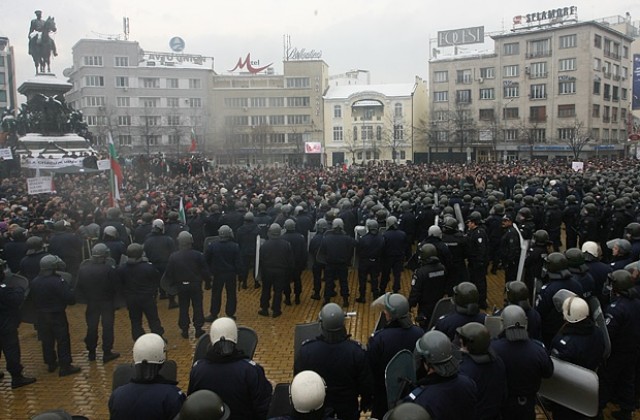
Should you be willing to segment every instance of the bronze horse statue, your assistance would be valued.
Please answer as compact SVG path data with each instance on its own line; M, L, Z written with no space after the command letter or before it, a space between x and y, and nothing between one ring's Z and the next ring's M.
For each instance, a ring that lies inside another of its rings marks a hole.
M50 32L56 32L57 29L54 17L48 17L44 24L41 32L37 32L29 41L29 50L35 64L36 74L41 73L50 72L50 57L53 50L54 52L54 41L50 36Z

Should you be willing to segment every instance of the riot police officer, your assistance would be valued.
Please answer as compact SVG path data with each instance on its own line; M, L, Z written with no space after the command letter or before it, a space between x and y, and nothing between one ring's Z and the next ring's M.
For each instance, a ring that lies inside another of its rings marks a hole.
M292 219L287 219L284 223L285 232L282 236L283 239L290 243L293 254L294 264L292 277L292 281L294 286L295 304L300 304L300 297L302 290L301 275L306 267L308 257L307 242L304 236L300 233L296 231L296 221ZM285 284L285 304L291 305L291 292L290 283Z
M266 419L267 414L272 394L272 386L265 376L264 369L237 348L238 332L234 319L222 317L212 323L210 333L211 345L204 359L197 360L191 369L189 381L188 394L203 389L212 391L219 395L229 407L231 413L230 420L255 419Z
M71 347L68 322L66 315L66 309L67 305L76 303L71 287L56 271L59 258L53 255L47 255L40 260L40 274L32 281L30 290L37 312L38 334L42 344L44 360L48 367L49 372L53 372L60 366L59 376L66 376L80 372L81 368L72 365ZM57 343L57 356L54 347Z
M334 303L329 303L324 305L318 318L321 326L321 335L316 339L308 340L303 343L294 362L294 374L308 369L316 372L325 379L327 386L325 405L334 410L338 418L345 420L358 420L360 411L367 411L372 403L373 381L371 372L365 352L359 344L349 338L344 325L345 315L340 306ZM357 403L360 396L360 405Z
M479 295L479 305L481 309L487 309L487 285L486 281L487 261L487 253L488 239L485 230L481 225L481 218L479 213L474 211L469 216L467 223L468 230L467 235L467 254L469 281L476 285Z
M325 279L324 300L325 304L329 302L334 293L335 285L335 280L338 279L340 286L340 293L343 299L343 306L348 306L349 302L348 273L348 267L354 254L355 244L355 239L344 232L344 226L343 221L339 218L332 220L332 229L325 233L318 253L323 256L326 262Z
M518 266L521 248L520 241L520 236L513 225L513 222L510 218L510 216L505 214L502 219L503 236L502 236L500 244L500 251L502 263L505 271L505 283L517 280Z
M492 274L496 274L497 270L500 265L500 247L501 239L504 233L502 226L502 220L505 214L505 210L503 204L496 204L491 208L489 217L485 221L486 231L488 239L488 260L492 263L491 272Z
M25 277L30 281L34 279L38 274L40 270L39 262L44 256L49 254L44 249L43 239L38 236L32 236L26 239L27 248L26 255L20 262L20 266L19 273Z
M640 260L640 223L633 222L628 224L625 228L625 234L624 238L628 240L631 244L630 260L635 261Z
M524 265L524 281L529 290L532 291L536 290L542 286L543 277L542 275L545 258L547 257L550 243L548 233L544 230L538 230L533 233L532 242L527 252ZM528 300L532 300L530 296Z
M565 226L566 240L566 248L578 247L578 224L580 212L580 208L575 195L569 195L566 199L566 204L562 214L562 220Z
M358 258L359 297L355 301L363 304L366 300L366 286L369 282L372 295L375 299L379 293L379 286L380 264L384 247L384 238L379 232L379 226L376 220L370 219L366 221L367 233L358 239L356 246L356 251Z
M491 342L491 348L503 361L506 369L507 381L507 397L502 410L502 418L511 419L534 420L536 416L535 412L536 394L539 390L542 378L550 378L553 373L553 364L544 347L530 339L527 332L527 318L523 309L515 305L509 305L503 311L501 315L504 330L498 339Z
M259 228L255 221L254 215L251 211L244 214L244 224L238 228L236 237L240 250L242 263L240 273L238 277L239 286L247 290L247 279L249 274L249 270L253 267L254 269L254 288L259 288L259 284L255 278L257 268L254 266L256 251L256 239L259 235Z
M236 277L242 269L242 263L239 245L233 241L234 234L230 226L226 225L222 225L218 231L219 241L214 241L210 243L205 251L204 258L213 276L210 311L209 315L204 319L208 322L212 322L217 318L221 308L222 291L226 289L226 303L225 312L227 317L235 319L236 307L237 309Z
M313 293L310 299L317 300L321 299L320 293L322 288L322 276L325 270L326 266L325 262L318 259L318 252L320 248L324 233L328 230L328 225L326 219L319 219L316 223L315 227L316 233L311 240L309 244L309 253L312 259L313 290Z
M228 420L231 414L230 409L217 394L209 390L201 389L196 391L187 398L182 406L179 415L173 420Z
M531 306L531 293L524 282L514 281L515 282L510 282L505 285L506 295L505 307L509 305L515 305L519 306L524 310L528 320L527 331L530 338L536 340L541 340L541 318L539 313ZM499 315L501 311L495 313L495 315Z
M606 242L607 248L611 250L611 256L610 265L613 271L620 269L625 269L623 268L632 262L630 257L631 253L631 245L629 241L625 239L613 239Z
M166 282L176 288L180 307L178 323L183 338L188 338L188 331L190 322L189 313L189 307L193 307L193 324L197 338L204 334L202 327L204 323L202 287L203 283L208 286L211 282L211 274L202 253L192 248L194 240L190 232L182 231L177 235L178 250L171 254L165 272ZM235 294L235 283L232 288Z
M116 228L112 226L106 226L103 235L103 242L108 248L110 252L110 256L118 265L121 261L121 257L126 254L126 246L123 240L117 237L118 233Z
M164 275L169 258L175 249L175 244L172 238L165 234L164 222L160 219L155 219L152 223L152 230L145 240L143 246L144 252L149 261L160 274L160 278ZM169 302L169 309L176 308L179 306L175 301L175 296L168 294ZM168 296L163 289L160 289L160 299L164 299Z
M406 245L408 239L406 233L398 228L396 216L391 216L386 219L386 225L387 229L383 234L385 242L384 248L382 254L382 271L380 287L380 292L384 292L390 280L391 273L393 273L393 284L392 289L395 294L400 290L401 285L400 281L403 268L403 259L405 255Z
M86 299L87 303L85 315L87 324L87 332L85 340L89 361L95 361L98 336L98 324L102 320L102 340L103 362L106 363L119 357L119 353L112 351L114 340L115 302L118 277L112 260L108 260L110 250L103 242L93 246L91 253L91 259L82 263L78 272L77 291Z
M558 198L553 196L549 196L546 201L546 208L544 212L543 221L544 229L548 232L550 240L551 241L555 252L559 251L561 244L562 211L559 207L558 202Z
M162 337L152 332L141 336L136 340L133 348L134 374L130 382L115 389L109 399L108 405L110 414L112 419L135 420L149 418L164 420L173 420L180 411L186 397L177 386L177 382L166 379L160 375L160 370L166 360L166 344Z
M589 268L585 263L584 253L578 248L570 248L565 251L565 255L568 263L568 269L576 281L577 281L582 285L583 291L582 297L586 299L592 295L596 288L594 279L589 272Z
M484 324L486 315L479 310L479 295L478 290L475 285L469 282L463 282L453 288L454 293L453 300L455 307L453 311L448 314L442 316L435 322L435 329L444 332L450 340L454 339L457 328L462 326L470 322L478 322Z
M610 265L604 263L599 260L598 244L591 241L587 241L582 246L582 250L585 260L585 262L594 280L595 287L594 288L593 295L597 297L600 302L602 307L605 307L608 302L608 295L606 298L602 293L604 286L607 281L609 274L613 271Z
M261 310L257 313L262 316L269 316L269 303L273 288L272 313L273 318L279 317L282 314L281 307L282 296L285 284L291 278L293 265L294 265L290 243L281 238L281 228L278 224L274 223L269 228L268 235L268 239L260 248L260 263L259 272L262 277L262 286L260 302Z
M367 348L367 358L373 375L374 387L372 418L382 418L388 409L386 396L387 392L385 382L385 370L390 360L401 350L413 350L416 341L423 335L424 331L419 327L412 324L409 311L409 303L403 295L387 293L375 300L373 305L381 307L387 324L381 329L373 333L369 340Z
M465 259L467 258L468 248L467 239L463 233L459 230L457 221L454 218L446 217L442 229L442 240L449 250L451 254L451 261L448 265L446 258L439 261L447 268L448 286L448 293L451 293L452 287L464 281L469 281L469 276L466 265ZM439 252L439 258L445 254ZM436 243L432 242L437 247Z
M411 284L411 290L409 296L409 303L411 307L418 306L418 318L420 325L424 328L428 327L434 309L437 302L447 294L449 289L446 270L438 258L436 248L431 244L425 244L420 247L420 263L423 265L415 271L412 277Z

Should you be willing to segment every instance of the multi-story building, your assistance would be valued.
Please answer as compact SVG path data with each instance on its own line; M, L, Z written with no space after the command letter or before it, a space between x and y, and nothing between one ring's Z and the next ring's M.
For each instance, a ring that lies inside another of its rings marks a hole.
M364 163L374 160L382 160L400 162L413 161L415 149L425 148L417 144L425 138L419 127L427 121L427 84L417 76L415 82L406 84L366 85L353 85L331 86L324 96L324 112L325 116L324 135L324 148L328 165L347 163Z
M17 89L15 77L15 59L13 47L9 44L9 38L0 36L0 108L8 107L13 109L17 109Z
M95 135L99 144L105 144L109 131L122 154L153 154L159 152L178 155L189 150L194 136L197 141L197 151L206 152L210 146L209 109L208 104L213 72L211 58L195 55L143 51L137 42L116 40L82 39L73 46L73 68L65 70L64 74L74 86L65 98L76 109L82 110L86 121Z
M328 66L323 60L284 60L283 75L251 73L214 75L210 97L214 136L213 157L216 162L222 164L273 164L278 163L320 165L322 156L318 153L305 154L305 145L322 142L322 131L324 126L323 105L322 97L328 86Z
M431 112L428 149L430 159L474 160L478 161L541 158L571 158L601 155L622 156L626 151L630 111L632 66L630 48L633 38L612 28L607 24L596 21L564 23L552 21L549 25L522 29L492 36L495 44L494 52L454 57L433 59L429 62L430 106Z

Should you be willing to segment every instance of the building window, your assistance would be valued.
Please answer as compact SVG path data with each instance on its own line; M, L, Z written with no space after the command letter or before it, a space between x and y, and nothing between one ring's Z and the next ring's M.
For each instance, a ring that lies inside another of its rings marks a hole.
M124 76L116 76L115 81L116 88L117 87L123 88L129 86L129 81L128 77Z
M168 115L167 118L167 125L172 126L176 126L180 125L180 116L178 115Z
M603 106L603 122L608 123L610 123L611 118L610 107L608 106Z
M85 106L88 107L98 107L105 106L105 97L101 96L86 96L85 98L84 96Z
M494 121L495 119L495 113L493 108L489 108L487 109L480 109L479 112L479 120L484 121Z
M261 97L252 97L250 100L251 107L254 108L263 108L267 106L267 98ZM246 98L237 98L239 99L243 99L245 104L246 104ZM242 105L245 106L247 105Z
M131 126L132 124L131 125L132 119L131 121L131 116L127 115L123 115L125 116L118 116L118 126Z
M546 106L534 106L530 107L530 121L533 122L545 122L547 118L546 111Z
M248 107L248 98L224 98L224 106L227 108L244 108Z
M292 77L286 79L286 87L289 88L308 88L310 85L309 78L307 77Z
M300 133L289 133L287 136L287 143L292 144L302 144L303 139L303 135Z
M503 46L503 54L508 56L511 55L518 55L519 53L519 43L515 42L517 43L505 43Z
M179 98L173 97L168 97L170 98L166 98L167 103L167 107L172 108L178 108L179 106Z
M168 135L168 144L171 145L179 145L180 143L180 138L181 136L177 134L171 134L173 135Z
M177 78L167 78L166 82L167 86L167 88L174 89L180 88L179 87L179 79Z
M626 122L627 120L627 110L623 108L621 108L620 111L620 117L622 122Z
M434 92L434 102L447 102L448 100L448 91L436 91L438 92Z
M547 62L534 62L527 68L525 68L525 72L530 75L531 79L538 78L543 78L547 77L548 73L547 68Z
M505 120L508 119L518 119L519 117L519 108L517 107L506 107L508 108L504 108L503 117Z
M284 97L270 97L269 99L268 97L269 107L284 107Z
M457 90L456 93L456 103L471 103L471 90Z
M120 146L131 146L132 144L132 139L131 135L119 135L118 138L118 142Z
M142 118L145 126L159 126L161 122L161 118L158 116L143 116Z
M448 118L448 111L444 111L440 110L441 111L434 111L433 115L433 119L436 121L446 121Z
M285 116L283 115L273 115L269 116L269 124L272 125L284 125L285 123Z
M85 76L85 86L90 87L103 87L104 85L104 77L102 76L93 75L89 76Z
M617 86L612 86L612 100L617 102L620 99L619 94L619 87Z
M593 93L594 95L598 95L600 94L600 90L601 84L599 77L597 80L594 80L593 85Z
M568 104L566 105L558 105L558 117L561 118L565 118L574 117L576 116L575 105L576 104Z
M532 58L549 56L551 53L551 41L548 37L547 39L535 40L529 41L527 44L527 58Z
M225 125L228 126L247 126L249 125L249 121L248 116L226 116L225 119Z
M510 142L519 140L518 139L518 129L505 129L504 132L504 137L505 141Z
M343 141L343 127L339 126L335 126L337 127L333 127L333 141L337 142L339 141Z
M503 67L503 76L506 77L518 77L519 75L519 65L508 65Z
M145 136L146 142L146 144L152 146L158 145L160 142L160 136L158 135L147 135Z
M545 143L546 141L546 129L542 128L542 129L535 128L529 130L530 140L534 143Z
M599 128L592 128L590 137L594 140L599 140L600 136L600 132Z
M142 87L145 88L158 88L160 87L159 78L142 78Z
M373 126L370 126L366 125L361 127L361 139L364 141L369 140L373 140Z
M6 83L5 72L0 72L0 86L4 86Z
M493 88L483 88L479 90L479 95L481 100L491 100L495 99L495 89Z
M4 56L0 56L0 67L5 67L5 60Z
M270 137L270 139L271 143L285 143L285 134L283 133L272 133Z
M381 126L377 126L376 129L376 140L378 141L382 140L382 128Z
M116 99L116 103L117 107L130 107L130 97L117 97Z
M358 140L358 132L357 127L354 126L353 129L353 140L356 141Z
M594 47L597 48L602 48L602 37L601 35L595 34L594 37Z
M576 70L576 58L568 58L566 59L560 59L559 62L559 71L571 71Z
M103 65L103 60L102 56L84 56L84 65L87 66L93 66L102 67Z
M393 140L403 140L404 138L404 132L403 125L399 124L397 124L393 126Z
M189 103L189 107L192 108L201 108L202 106L202 102L201 98L190 98L188 99Z
M190 78L189 81L189 89L201 89L202 86L201 79Z
M121 56L121 57L116 56L114 59L115 61L115 67L128 67L129 65L129 57L125 56Z
M97 126L98 124L98 117L94 115L89 115L84 118L86 118L86 122L88 126Z
M519 97L519 84L517 83L512 83L504 86L503 90L504 98L515 98Z
M594 58L593 65L593 70L600 72L602 69L602 62L600 58Z
M595 118L599 118L600 116L600 105L598 104L593 104L592 109L592 117Z
M559 128L558 131L558 139L561 140L570 140L574 139L575 135L575 128Z
M470 84L472 81L472 73L470 69L465 69L463 70L458 70L457 73L456 83L461 84Z
M310 98L308 97L287 97L287 107L309 107L310 105Z
M403 105L400 103L396 103L394 107L394 117L399 118L401 118L403 115Z
M531 87L530 95L530 99L546 99L547 96L546 91L546 84L532 84Z
M605 83L604 85L603 96L604 100L609 101L611 98L611 87L610 85Z
M628 89L626 88L622 88L621 91L621 99L623 100L627 100L628 98Z
M156 108L158 105L159 99L157 98L140 98L142 103L142 106L145 108Z
M255 126L266 125L268 124L268 117L265 115L259 115L257 116L251 116L251 125L255 127Z
M446 71L435 71L434 74L434 83L439 83L448 82L448 72Z
M334 105L333 110L334 118L342 118L342 109L341 105Z
M573 48L577 46L577 36L576 34L573 34L569 35L559 36L559 48L563 49L568 48Z
M287 124L290 125L299 125L310 124L310 115L287 115Z
M446 142L448 139L448 134L450 134L446 131L436 131L435 136L436 141L439 142Z
M480 77L484 79L494 79L495 77L495 68L493 67L487 67L483 68L480 68Z
M618 121L618 108L614 107L612 107L611 110L611 122L613 123L617 123Z
M561 81L559 84L559 94L572 94L576 93L576 84L575 80L570 80L566 81Z

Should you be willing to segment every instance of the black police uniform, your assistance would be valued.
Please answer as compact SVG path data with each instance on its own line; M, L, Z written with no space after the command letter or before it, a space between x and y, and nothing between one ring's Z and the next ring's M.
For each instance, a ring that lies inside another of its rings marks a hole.
M326 302L333 296L335 288L335 279L339 280L341 296L345 299L349 297L348 278L348 267L354 254L356 240L342 231L330 230L324 234L319 253L324 255L326 263L325 274L325 282L324 297Z
M179 221L170 220L165 223L165 227L164 234L171 238L177 246L177 237L181 231L189 231L189 227Z
M467 232L467 255L468 265L469 281L476 285L479 295L479 304L481 308L486 307L487 291L486 275L487 265L487 253L488 239L485 231L483 227L479 226Z
M514 226L510 226L505 230L500 242L500 252L503 266L505 270L505 283L517 280L518 264L521 250L520 241L520 237Z
M137 243L142 245L147 237L152 231L152 225L151 221L146 223L143 223L137 226L134 231L133 238L133 242Z
M303 343L294 362L294 374L307 370L315 371L324 379L327 386L325 401L325 407L332 408L341 420L355 420L359 419L360 408L358 404L358 395L362 398L361 406L366 407L370 404L373 391L373 379L366 355L360 344L346 337L341 340L327 340L322 335L315 339L309 340Z
M456 329L471 322L477 322L483 324L487 315L482 312L475 314L463 314L454 310L454 311L440 317L435 324L435 329L442 332L449 337L449 339L453 341L456 335Z
M535 412L536 394L540 387L542 378L550 378L553 373L553 363L542 345L532 340L509 341L504 336L491 342L491 347L503 361L506 369L507 381L507 398L502 411L502 418L507 419L532 420L536 418Z
M118 232L118 237L124 241L127 246L130 244L129 235L125 226L120 220L116 219L106 219L100 226L100 230L99 239L100 241L104 240L104 229L109 226L115 227Z
M419 326L411 325L404 327L396 320L389 322L383 329L377 331L370 337L366 352L368 361L373 375L374 389L372 413L373 418L382 418L388 409L386 393L385 378L385 372L388 362L401 350L408 350L413 351L415 344L422 336L424 332Z
M323 233L316 233L311 240L309 244L309 253L312 258L313 292L312 298L318 300L320 299L320 293L322 286L322 276L326 267L326 264L318 260L317 255L321 245L323 237Z
M145 255L151 263L161 275L164 274L170 255L175 249L175 243L173 239L167 235L160 232L153 231L145 240L143 246Z
M543 224L543 228L548 232L550 241L552 242L554 250L556 252L560 249L561 243L561 235L562 215L562 211L555 204L551 204L546 208L544 215Z
M21 260L20 265L19 273L30 281L31 281L38 276L40 269L40 260L45 256L50 254L43 250L32 253L27 252L27 255Z
M243 288L247 288L247 282L249 271L255 264L256 248L256 239L259 234L259 226L253 221L246 221L243 225L238 228L236 235L236 239L239 246L242 263L238 279ZM254 283L255 281L255 270L254 272Z
M237 305L237 294L236 277L242 270L242 262L239 245L228 238L222 240L210 243L205 252L204 258L213 276L211 305L210 308L210 313L215 319L218 315L221 308L222 290L226 289L226 303L225 312L228 317L235 317Z
M230 355L221 355L210 349L205 358L196 361L191 370L189 380L188 395L198 390L205 389L213 391L229 406L230 420L260 419L266 419L272 395L272 386L265 376L264 369L241 352L236 350Z
M294 259L294 264L292 278L296 303L300 303L300 295L302 291L301 275L306 267L308 258L307 243L306 239L302 234L295 231L291 232L286 231L282 234L281 238L290 243ZM285 295L286 301L290 303L291 288L289 282L285 286Z
M506 376L506 369L501 358L497 356L494 352L489 351L489 353L477 355L466 352L461 352L461 361L459 367L459 373L470 378L475 382L477 391L476 419L499 419L502 406L506 398L507 389Z
M41 340L44 360L50 367L54 367L59 363L62 369L68 368L72 362L69 327L66 315L66 306L75 303L73 292L70 286L59 274L53 274L36 277L31 283L30 291L37 313L38 336ZM57 357L54 347L57 342Z
M75 279L80 264L82 260L82 241L79 236L71 232L56 232L49 238L49 246L48 250L51 254L56 255L62 259L66 266L66 271L72 274Z
M179 313L178 326L184 333L190 326L189 307L193 307L193 324L197 333L201 331L204 321L202 284L210 282L211 274L202 253L194 249L189 248L176 251L170 255L165 274L169 282L177 285L178 293ZM235 283L233 291L235 292Z
M133 380L129 383L121 386L115 389L109 399L108 405L111 419L126 420L156 419L161 420L173 420L180 411L186 397L177 386L177 382L168 380L159 376L152 382L146 382Z
M20 263L22 259L26 256L27 248L26 242L23 240L20 241L16 240L10 240L3 245L3 256L6 261L8 266L12 273L17 273L20 269Z
M566 249L577 247L578 243L578 224L579 220L580 208L577 203L569 203L563 210L562 220L565 226L566 234Z
M87 303L85 314L87 325L87 333L85 339L86 348L91 352L95 352L98 340L98 324L102 319L102 349L105 354L111 353L114 341L115 300L118 277L115 268L106 263L93 260L89 260L82 263L78 272L77 290L85 299Z
M449 232L445 229L442 240L450 251L451 255L451 262L449 266L447 260L441 258L440 260L448 270L447 274L449 291L451 291L453 287L462 282L469 281L469 277L465 260L467 256L467 239L462 232L456 230L455 232ZM437 250L436 241L427 240L427 243L433 243ZM440 250L438 253L440 259Z
M477 388L473 380L464 375L458 374L448 377L443 377L434 373L418 381L418 388L412 391L410 395L405 400L413 402L423 407L436 419L451 420L468 418L471 413L476 413L477 401Z
M110 239L103 242L109 249L110 253L110 257L114 260L116 264L120 264L121 259L122 255L125 255L127 247L123 241L119 239Z
M537 296L535 308L540 315L542 323L541 328L542 340L545 346L549 346L552 340L564 322L562 313L558 312L555 307L553 301L553 297L559 290L564 289L574 292L577 296L583 296L584 292L582 285L575 280L567 270L566 275L563 279L555 279L544 285Z
M290 281L291 276L294 263L290 244L286 240L279 238L269 238L260 248L260 266L259 270L263 283L261 293L260 304L262 311L268 311L272 289L273 291L272 309L273 315L278 316L281 314L281 304L285 283Z
M151 331L152 332L162 336L164 332L158 313L156 302L156 296L160 281L160 273L155 269L151 263L144 261L136 261L129 259L125 265L118 267L117 273L124 292L131 323L132 337L134 341L145 333L142 323L142 316L145 315Z
M528 250L524 265L524 281L529 291L532 292L536 286L537 281L542 281L542 272L544 265L546 256L548 255L548 250L546 245L540 245L532 244Z
M378 296L379 279L381 266L380 264L384 247L384 239L382 235L377 232L368 232L358 240L356 246L356 251L358 259L359 299L364 300L366 293L366 287L367 281L369 281L372 294L374 298Z
M594 259L592 260L587 260L586 263L590 273L594 280L594 290L592 294L597 297L601 304L603 308L609 303L608 296L604 296L602 292L605 284L607 281L608 275L613 271L610 265L604 263L598 260Z
M398 217L398 229L404 231L406 235L405 250L405 258L408 260L411 256L411 248L413 245L416 237L417 229L417 223L415 214L410 210L404 210Z
M492 264L491 273L495 274L500 263L500 246L502 237L504 233L502 227L502 219L503 215L491 214L485 221L486 232L488 239L488 259Z
M436 304L445 295L449 289L446 270L437 257L431 257L422 263L424 264L415 271L412 277L410 293L408 299L411 307L418 306L418 318L421 326L424 328L428 326Z
M393 284L392 289L395 294L401 289L401 276L403 268L403 259L405 255L405 248L408 240L405 232L398 229L388 229L383 234L385 245L382 254L382 272L379 289L381 293L384 293L389 282L391 273L393 273Z
M25 290L19 287L8 287L5 283L0 283L0 352L4 353L7 371L14 377L21 376L23 369L21 362L21 353L18 333L18 329L20 322L20 307L24 300L25 294Z

